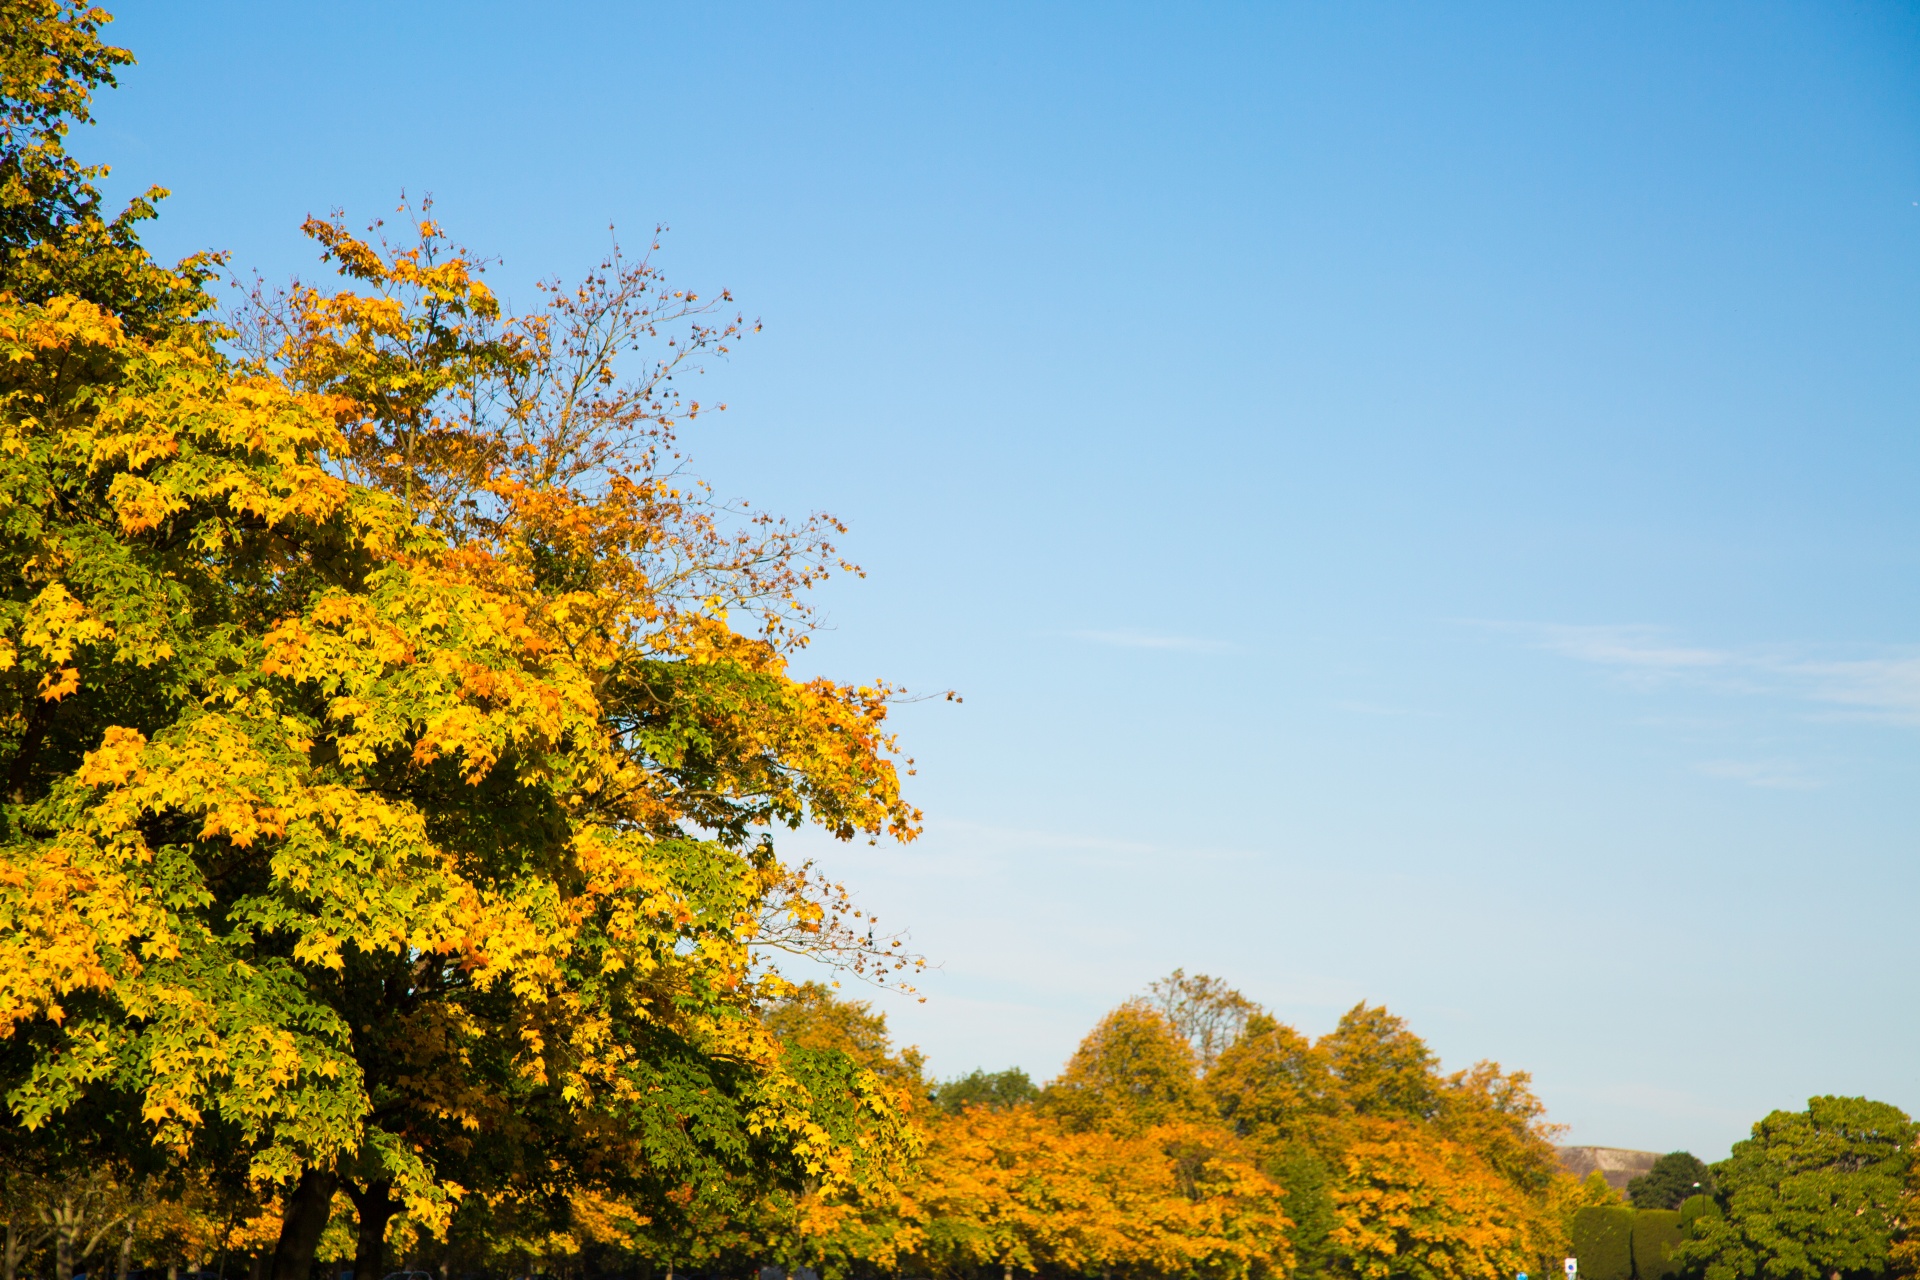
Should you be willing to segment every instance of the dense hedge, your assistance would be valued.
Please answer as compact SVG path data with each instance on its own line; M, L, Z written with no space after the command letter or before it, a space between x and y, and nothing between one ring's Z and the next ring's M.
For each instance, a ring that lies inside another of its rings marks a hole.
M1678 1268L1669 1261L1672 1251L1684 1237L1680 1212L1676 1210L1645 1209L1634 1211L1632 1225L1632 1253L1636 1280L1659 1280L1678 1274Z
M1572 1224L1572 1243L1578 1266L1579 1280L1631 1280L1633 1269L1632 1239L1634 1211L1623 1206L1597 1206L1578 1209Z

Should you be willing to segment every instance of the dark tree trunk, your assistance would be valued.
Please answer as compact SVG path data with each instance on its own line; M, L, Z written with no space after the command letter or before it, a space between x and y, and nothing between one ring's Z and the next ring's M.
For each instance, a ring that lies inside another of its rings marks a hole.
M55 1280L71 1280L75 1262L74 1239L78 1229L74 1221L70 1201L62 1203L63 1216L55 1234Z
M381 1280L385 1273L385 1235L390 1220L400 1206L392 1197L390 1180L370 1182L362 1191L349 1182L347 1190L358 1211L358 1231L353 1275L355 1280Z
M311 1270L317 1245L330 1217L333 1195L339 1184L338 1175L331 1170L321 1170L309 1167L303 1174L288 1199L281 1233L274 1252L270 1280L311 1280Z
M31 1251L46 1239L48 1233L44 1230L21 1230L17 1222L9 1216L5 1226L4 1265L0 1269L0 1276L5 1280L15 1280L19 1265Z

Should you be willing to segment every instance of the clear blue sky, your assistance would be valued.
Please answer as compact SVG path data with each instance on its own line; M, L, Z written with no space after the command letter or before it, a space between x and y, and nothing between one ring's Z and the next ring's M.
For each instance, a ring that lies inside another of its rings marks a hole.
M312 268L298 222L337 205L364 220L423 190L510 297L593 264L613 220L637 239L668 222L667 269L687 285L730 287L767 328L702 387L734 408L691 440L697 467L729 496L845 517L868 579L833 585L811 669L966 695L902 711L928 834L910 849L827 849L880 915L940 963L924 1004L880 1002L941 1075L1016 1063L1045 1078L1101 1012L1176 965L1222 975L1313 1034L1363 997L1405 1015L1453 1067L1487 1056L1528 1070L1572 1141L1722 1154L1756 1117L1819 1093L1868 1093L1920 1111L1920 435L1920 8L1882 4L1020 5L206 4L129 0L112 32L141 58L80 147L115 161L117 191L160 182L176 191L150 241L167 255L220 246L272 276Z

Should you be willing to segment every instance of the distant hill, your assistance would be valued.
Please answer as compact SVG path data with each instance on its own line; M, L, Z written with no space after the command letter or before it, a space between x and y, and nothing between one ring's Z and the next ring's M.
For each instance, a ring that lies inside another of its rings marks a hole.
M1582 1179L1598 1169L1609 1185L1624 1194L1628 1184L1632 1179L1648 1172L1663 1153L1604 1147L1582 1146L1562 1146L1555 1148L1562 1167Z

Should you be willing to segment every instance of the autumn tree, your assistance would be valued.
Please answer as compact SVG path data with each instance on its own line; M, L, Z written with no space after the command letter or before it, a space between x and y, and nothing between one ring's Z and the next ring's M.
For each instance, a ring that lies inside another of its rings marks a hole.
M1338 1219L1332 1193L1341 1146L1331 1122L1340 1114L1326 1060L1307 1037L1263 1011L1250 1015L1240 1036L1222 1054L1203 1082L1206 1093L1224 1122L1260 1156L1264 1168L1286 1189L1288 1214L1293 1224L1291 1240L1302 1273L1315 1274L1325 1268Z
M1196 1076L1196 1059L1187 1041L1159 1012L1144 1002L1132 1001L1110 1012L1079 1045L1060 1077L1047 1086L1040 1105L1073 1128L1135 1133L1160 1125L1199 1120L1210 1110Z
M1523 1071L1506 1072L1496 1063L1484 1061L1444 1077L1433 1125L1439 1134L1472 1150L1488 1167L1531 1200L1545 1200L1551 1183L1564 1176L1552 1140L1561 1130L1546 1120L1546 1106L1532 1091L1530 1074Z
M713 1216L699 1256L727 1265L743 1265L756 1257L817 1267L826 1277L912 1272L1005 1279L1015 1273L1109 1277L1181 1274L1236 1280L1286 1276L1292 1269L1281 1189L1262 1173L1237 1138L1199 1105L1191 1051L1153 1010L1134 1003L1101 1021L1059 1082L1036 1092L1022 1072L976 1073L921 1095L909 1111L925 1147L912 1176L884 1188L769 1193L746 1213ZM839 1050L847 1061L864 1063L879 1078L909 1086L920 1080L917 1054L889 1047L882 1017L817 986L794 994L768 1019L790 1044ZM713 1202L703 1191L694 1208Z
M1204 974L1187 975L1183 969L1175 969L1171 974L1150 984L1148 1001L1192 1047L1199 1072L1206 1073L1239 1036L1259 1007L1223 980Z
M618 1259L611 1269L624 1269L637 1257L667 1269L744 1271L769 1260L792 1266L811 1265L835 1277L856 1269L890 1265L917 1237L903 1207L906 1191L900 1179L851 1180L812 1173L772 1183L758 1177L691 1179L665 1192L665 1201L594 1187L574 1188L561 1205L495 1200L484 1232L470 1219L456 1222L456 1238L467 1253L498 1266L573 1271L583 1250L601 1246ZM898 1132L925 1103L919 1052L892 1046L884 1017L869 1002L846 999L821 982L801 984L767 1008L766 1023L778 1039L787 1069L819 1099L813 1117L835 1146L854 1149L900 1140L905 1154L918 1152L918 1128Z
M90 103L95 88L113 85L116 70L133 62L130 52L104 42L100 31L112 19L103 10L68 0L9 0L0 7L0 290L25 303L46 304L65 296L109 310L125 328L147 336L168 328L206 306L200 287L210 277L211 259L200 255L171 270L153 261L138 242L138 224L152 217L164 190L153 188L111 217L94 182L106 174L105 167L79 164L64 145L73 125L91 124Z
M1001 1277L1019 1273L1095 1276L1197 1275L1236 1280L1290 1275L1292 1262L1280 1189L1237 1150L1228 1135L1177 1123L1132 1134L1071 1128L1043 1109L1032 1106L972 1107L938 1120L931 1129L926 1165L911 1198L922 1241L912 1255L930 1270Z
M1334 1029L1314 1042L1261 1011L1250 1016L1242 1033L1207 1075L1203 1086L1221 1117L1259 1154L1263 1167L1287 1189L1294 1248L1303 1274L1367 1274L1413 1244L1394 1233L1404 1230L1418 1237L1426 1274L1472 1276L1492 1258L1525 1258L1529 1272L1560 1254L1565 1230L1560 1204L1573 1191L1572 1180L1558 1170L1544 1111L1524 1072L1507 1073L1491 1062L1446 1075L1429 1047L1390 1011L1362 1003L1349 1010ZM1471 1220L1454 1212L1455 1202L1478 1205Z
M924 1091L924 1057L916 1047L896 1048L891 1041L885 1014L874 1009L872 1001L846 998L827 984L816 980L800 983L767 1007L766 1022L790 1054L808 1054L842 1061L856 1069L868 1071L901 1094L896 1104L907 1109Z
M51 1237L51 1230L36 1213L37 1190L34 1180L24 1170L0 1166L0 1229L5 1230L0 1242L0 1280L15 1280L21 1266Z
M1331 1235L1338 1273L1366 1280L1472 1280L1527 1271L1538 1256L1530 1241L1525 1208L1507 1184L1464 1146L1432 1134L1407 1121L1367 1119L1358 1123L1356 1138L1343 1153L1334 1199L1339 1220Z
M1307 1037L1263 1011L1250 1016L1242 1033L1206 1075L1204 1088L1221 1116L1243 1136L1262 1146L1309 1139L1314 1122L1336 1111L1332 1077L1325 1058Z
M1231 1277L1286 1276L1293 1269L1281 1188L1261 1172L1250 1152L1207 1106L1189 1041L1154 1006L1134 1000L1111 1012L1084 1039L1060 1076L1029 1102L1014 1089L987 1088L990 1078L976 1072L969 1089L939 1094L926 1122L928 1154L902 1208L920 1243L905 1255L936 1271L1009 1276L1016 1271L1093 1276L1186 1274Z
M915 834L884 731L889 689L794 678L787 663L806 635L805 587L834 566L830 523L736 522L681 473L672 432L699 407L679 400L672 378L740 330L641 261L618 259L532 317L505 315L469 258L420 215L400 246L308 222L341 286L262 294L233 327L210 320L207 259L161 267L135 236L150 201L110 219L62 139L128 54L99 41L103 14L42 0L0 2L0 641L0 1023L7 1108L28 1131L91 1116L186 1162L231 1163L283 1198L275 1277L302 1280L342 1187L362 1219L361 1274L377 1274L390 1218L438 1231L460 1203L489 1195L555 1203L577 1187L614 1187L669 1212L678 1189L711 1178L854 1184L885 1178L907 1148L905 1123L872 1074L790 1055L763 1016L791 987L759 957L773 946L892 966L886 944L842 925L844 896L776 855L772 831L813 822L839 837ZM853 1108L872 1120L854 1144L834 1117Z
M1335 1029L1316 1043L1342 1111L1356 1115L1384 1119L1427 1120L1439 1113L1441 1086L1437 1058L1425 1043L1385 1007L1371 1007L1362 1002L1343 1015Z
M908 1178L857 1185L810 1180L797 1187L777 1188L763 1195L749 1212L735 1215L734 1224L749 1229L756 1256L794 1266L811 1265L830 1277L895 1268L921 1238L910 1200L920 1176L918 1169ZM893 1046L884 1013L867 1000L850 999L819 982L808 982L789 994L768 1014L768 1025L778 1034L798 1068L819 1074L818 1093L829 1093L825 1072L861 1072L860 1087L843 1089L846 1107L832 1114L841 1127L838 1139L849 1146L864 1142L873 1117L861 1097L881 1094L911 1127L911 1149L916 1159L924 1149L928 1095L922 1055L915 1046Z

